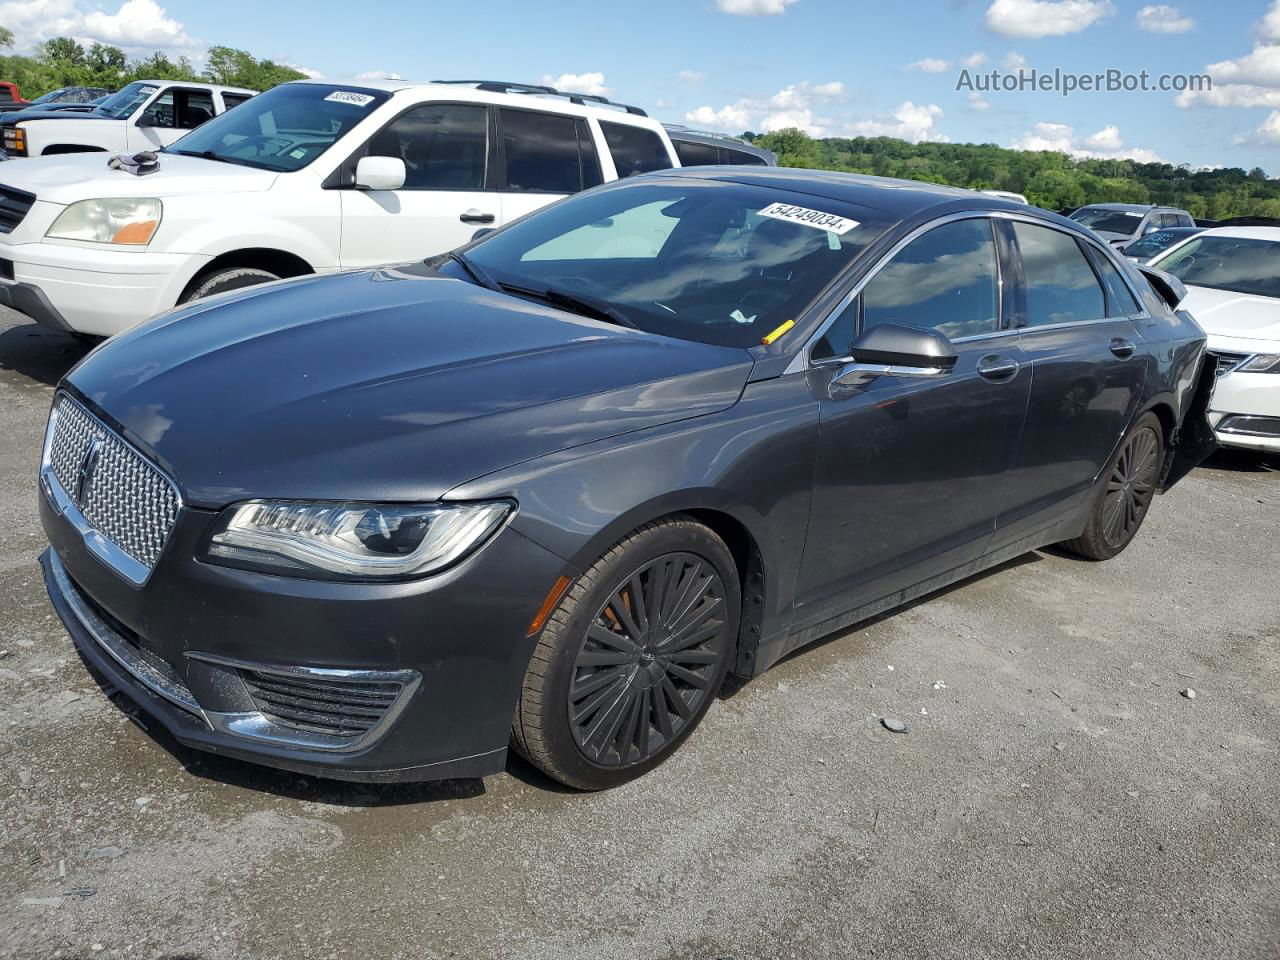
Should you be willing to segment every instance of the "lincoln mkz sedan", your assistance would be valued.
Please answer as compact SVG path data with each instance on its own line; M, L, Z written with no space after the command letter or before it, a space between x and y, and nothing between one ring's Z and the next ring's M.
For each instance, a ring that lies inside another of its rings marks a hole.
M425 263L280 282L186 306L100 346L67 375L56 395L45 441L39 497L50 548L42 557L49 596L84 658L189 746L301 772L372 781L485 776L503 768L510 745L557 781L586 790L613 786L655 768L694 730L729 673L751 678L805 643L1049 543L1099 561L1125 549L1183 453L1194 458L1207 430L1198 380L1205 339L1191 317L1176 310L1178 280L1145 277L1085 229L1048 212L948 187L806 171L708 167L639 176L575 196Z

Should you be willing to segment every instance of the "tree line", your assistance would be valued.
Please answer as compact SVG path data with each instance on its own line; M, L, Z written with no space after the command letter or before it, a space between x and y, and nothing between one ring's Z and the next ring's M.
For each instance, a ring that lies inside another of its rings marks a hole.
M913 143L891 138L813 138L796 128L765 134L746 133L745 138L778 154L781 165L842 171L924 181L974 189L1000 189L1024 194L1033 204L1052 210L1073 209L1090 203L1117 202L1169 205L1186 209L1196 218L1219 220L1240 216L1280 217L1280 182L1271 180L1261 168L1192 169L1188 166L1115 159L1074 158L1059 152L1010 150L993 144Z
M224 46L211 46L204 69L198 71L186 56L173 59L158 51L146 57L131 59L118 47L96 42L87 47L72 38L60 37L44 41L31 56L0 53L0 79L16 83L25 98L33 99L49 91L68 86L98 87L115 90L133 81L143 79L199 81L242 87L262 91L283 82L304 78L304 74L290 67L254 57L248 52ZM0 26L0 51L10 50L15 43L13 32Z

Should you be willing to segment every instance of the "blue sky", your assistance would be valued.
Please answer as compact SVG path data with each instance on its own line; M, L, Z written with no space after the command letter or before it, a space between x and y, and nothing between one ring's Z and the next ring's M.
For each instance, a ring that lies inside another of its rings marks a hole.
M662 119L737 132L795 125L825 135L875 134L1063 150L1081 155L1128 156L1201 166L1258 166L1280 176L1280 0L1178 0L1165 4L1116 0L650 0L639 5L575 0L393 3L343 0L12 0L0 3L0 23L13 29L20 49L56 33L110 41L136 52L157 47L198 60L210 44L226 44L283 60L333 80L376 74L418 79L450 77L550 82L639 104ZM1216 88L1211 94L999 92L974 97L955 86L966 61L972 73L1029 68L1090 73L1112 69L1159 74L1209 73Z

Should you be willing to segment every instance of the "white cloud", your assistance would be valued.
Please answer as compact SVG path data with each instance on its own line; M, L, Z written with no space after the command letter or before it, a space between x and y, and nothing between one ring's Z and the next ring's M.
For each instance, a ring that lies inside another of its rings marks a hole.
M1259 127L1255 130L1253 139L1257 142L1268 145L1280 145L1280 111L1272 111Z
M705 73L693 70L686 69L681 71L677 74L677 78L680 82L691 85L701 84L706 78Z
M53 37L68 36L87 43L97 41L117 46L133 53L161 50L167 53L202 56L204 43L189 34L183 24L169 16L166 10L154 0L124 0L113 13L90 6L87 0L12 0L0 4L0 22L11 29L20 42L34 47Z
M928 73L941 73L947 71L951 65L948 60L937 58L925 58L906 65L906 69Z
M968 94L967 108L974 111L985 111L989 109L992 104L976 91L973 91Z
M675 105L671 102L661 98L659 98L654 103L655 109L669 109Z
M1280 87L1280 44L1257 45L1250 53L1236 59L1217 62L1209 65L1205 70L1214 78L1215 84L1253 84L1270 87Z
M686 122L713 129L726 130L740 132L747 129L750 125L750 117L746 110L739 106L733 105L727 105L717 111L713 107L704 105L686 113L685 118Z
M761 126L765 132L771 132L782 129L797 128L814 137L822 137L828 133L828 128L816 122L813 112L807 108L801 108L775 112L767 115L762 119Z
M827 98L836 99L844 96L845 92L844 82L834 81L815 85L809 88L814 95L821 98Z
M310 79L317 80L324 79L324 75L321 71L295 63L289 54L275 54L271 58L275 63L286 66L303 74Z
M860 121L852 125L851 129L854 135L873 137L881 136L898 138L914 143L929 141L944 142L949 138L936 129L936 124L943 116L943 110L935 104L917 105L910 101L905 101L895 110L890 118Z
M985 52L979 51L961 59L962 66L969 68L975 68L983 66L988 62L989 58Z
M404 79L399 73L380 70L374 70L356 74L353 79L369 81L387 80L398 81Z
M1163 4L1145 6L1137 12L1136 21L1140 29L1156 33L1183 33L1194 29L1195 23L1193 19L1184 15L1175 7Z
M573 74L565 73L554 79L549 75L544 75L541 83L552 86L561 91L608 97L612 91L605 84L605 75L600 72L590 72L581 74Z
M1273 0L1262 19L1254 25L1254 32L1264 42L1280 42L1280 0Z
M1175 103L1180 107L1206 106L1211 107L1231 107L1246 108L1259 107L1280 108L1280 89L1248 84L1223 84L1210 90L1182 92L1175 99Z
M1072 126L1065 124L1041 122L1010 145L1013 149L1029 151L1049 151L1065 153L1077 158L1112 159L1130 159L1140 162L1159 162L1159 156L1149 149L1126 146L1117 127L1110 125L1079 141Z
M1011 72L1020 72L1029 68L1029 59L1019 52L1015 51L1010 51L1003 59L1003 65L1005 69Z
M716 6L722 12L734 15L747 16L774 16L784 14L788 6L794 4L798 0L716 0Z
M988 28L1001 35L1031 38L1066 35L1083 31L1112 13L1113 7L1109 0L993 0L985 15L985 21Z

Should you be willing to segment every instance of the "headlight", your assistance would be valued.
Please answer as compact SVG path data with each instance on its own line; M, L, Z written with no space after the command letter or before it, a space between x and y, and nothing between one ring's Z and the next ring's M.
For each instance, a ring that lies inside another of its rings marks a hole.
M95 199L76 202L67 207L56 219L45 235L50 238L89 241L127 245L146 245L151 239L161 220L162 206L159 199Z
M1259 354L1250 358L1238 366L1234 372L1263 373L1261 372L1280 373L1280 355L1272 354Z
M206 545L205 560L301 577L368 579L404 579L426 575L456 563L482 545L502 523L515 505L507 501L424 505L335 503L259 500L228 507Z

